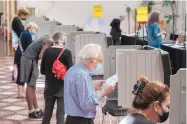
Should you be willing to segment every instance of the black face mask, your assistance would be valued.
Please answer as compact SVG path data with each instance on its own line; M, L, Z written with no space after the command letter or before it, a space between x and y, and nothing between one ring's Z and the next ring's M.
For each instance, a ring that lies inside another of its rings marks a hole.
M159 119L159 123L163 123L164 122L168 119L169 115L169 111L167 111L163 110L163 115L161 117L158 113Z
M23 21L27 19L25 18L20 19L23 20Z

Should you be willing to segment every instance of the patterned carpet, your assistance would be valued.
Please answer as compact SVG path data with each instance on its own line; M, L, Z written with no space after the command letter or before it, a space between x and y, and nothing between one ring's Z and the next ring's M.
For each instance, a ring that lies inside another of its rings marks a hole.
M16 99L17 93L17 89L16 84L12 82L11 78L12 66L13 62L13 58L11 57L0 57L0 124L41 124L41 121L35 121L28 119L28 113L27 104L25 98L23 99ZM44 87L44 77L40 75L37 81L37 98L39 106L43 109L44 107L43 91ZM116 118L109 115L108 114L105 118L105 124L116 124ZM102 119L102 113L100 108L98 108L97 116L96 116L95 120L95 124L100 124ZM53 116L51 120L51 124L56 124L56 105L55 108L53 112Z

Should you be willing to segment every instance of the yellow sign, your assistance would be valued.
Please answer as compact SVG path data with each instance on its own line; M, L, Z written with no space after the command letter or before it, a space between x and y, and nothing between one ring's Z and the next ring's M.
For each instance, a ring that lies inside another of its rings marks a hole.
M102 17L102 6L100 5L95 5L93 8L93 14L94 18L98 18Z
M147 22L148 20L148 7L139 7L135 10L137 10L137 15L136 16L137 22Z
M137 15L137 22L147 22L148 20L148 15Z

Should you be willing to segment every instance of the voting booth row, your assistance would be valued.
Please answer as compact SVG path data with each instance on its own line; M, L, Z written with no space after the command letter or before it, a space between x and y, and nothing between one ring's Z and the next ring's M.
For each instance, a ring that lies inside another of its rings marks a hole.
M106 36L106 34L98 32L90 31L78 31L78 27L73 25L58 25L56 21L45 20L45 19L41 17L36 17L32 16L28 18L26 23L33 22L35 22L38 26L38 30L36 35L33 39L37 39L44 35L48 35L52 37L54 33L59 32L59 31L65 33L67 36L67 45L68 49L70 49L72 53L73 61L74 65L76 63L78 59L76 57L77 54L74 53L78 53L83 46L89 43L95 43L100 45L103 49L104 51L110 45L114 44L113 43L111 36ZM96 75L103 75L103 69Z
M36 39L44 35L48 35L52 37L54 33L60 31L65 33L68 34L71 32L79 30L78 29L78 27L74 25L58 25L60 24L56 21L46 20L46 19L42 17L38 17L32 16L28 18L26 22L26 24L30 22L35 22L38 26L38 30L36 35Z
M171 99L170 119L164 124L179 124L186 123L185 114L185 109L186 105L185 101L186 89L186 81L185 77L186 70L179 70L177 74L170 77L171 73L170 59L168 52L163 51L159 49L155 49L150 47L144 47L140 45L128 45L112 46L112 40L111 36L107 36L103 33L96 32L92 31L77 31L77 26L59 25L54 21L47 21L43 18L32 17L27 20L32 21L37 23L38 27L37 37L41 37L42 35L46 35L52 36L56 31L61 31L67 34L67 45L68 49L72 52L73 61L74 65L78 60L77 55L81 48L87 44L92 43L98 44L102 47L103 55L104 56L102 69L97 73L95 75L103 76L105 80L117 73L118 75L118 82L114 93L107 96L107 101L105 105L102 109L103 115L103 121L104 119L104 115L108 113L115 117L126 116L128 108L131 108L133 97L132 91L133 87L140 75L144 74L146 76L151 80L157 80L163 82L169 86L172 90Z

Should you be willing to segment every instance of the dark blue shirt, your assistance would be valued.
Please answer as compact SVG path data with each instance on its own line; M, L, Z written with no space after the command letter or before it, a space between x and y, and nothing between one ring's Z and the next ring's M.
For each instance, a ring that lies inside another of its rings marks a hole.
M28 46L32 43L32 37L29 31L27 30L25 30L22 34L20 39L21 41L22 47L24 51L25 51Z
M23 32L20 37L20 39L22 46L24 52L28 46L32 43L32 38L30 32L27 30L23 31ZM20 61L22 56L22 52L19 46L18 47L15 54L15 58L16 64L20 64Z

